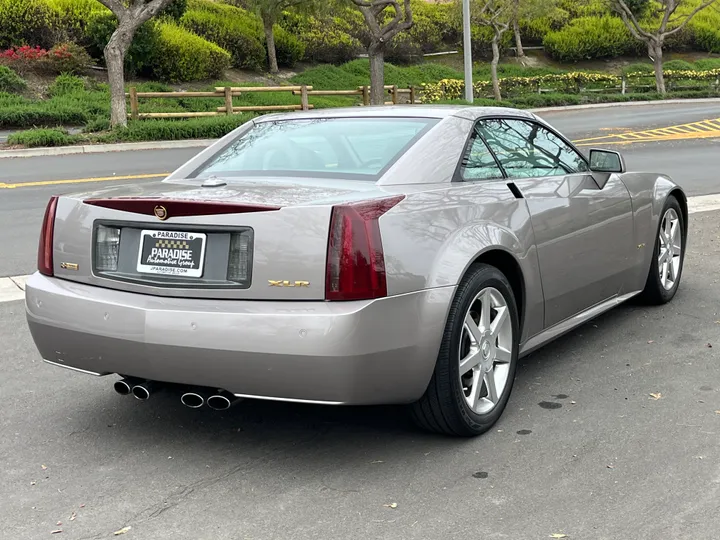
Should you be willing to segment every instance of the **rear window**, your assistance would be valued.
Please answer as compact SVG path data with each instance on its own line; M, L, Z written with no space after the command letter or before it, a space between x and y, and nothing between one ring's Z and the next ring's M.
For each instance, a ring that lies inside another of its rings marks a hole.
M194 174L199 177L219 176L226 177L261 176L311 176L375 180L381 172L395 161L428 130L436 123L436 119L414 118L326 118L271 121L259 123L213 157Z

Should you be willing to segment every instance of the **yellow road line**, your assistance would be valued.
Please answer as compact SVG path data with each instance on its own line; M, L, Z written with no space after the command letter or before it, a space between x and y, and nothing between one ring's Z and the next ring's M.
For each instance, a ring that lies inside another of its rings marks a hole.
M609 141L603 141L599 144L606 145L626 145L647 142L657 142L670 141L687 140L709 138L720 138L720 130L715 131L710 131L694 133L691 134L687 133L662 136L663 137L652 136L643 138ZM593 146L600 143L596 142L575 142L576 146Z
M169 176L170 173L155 173L151 174L129 175L120 176L102 177L97 177L78 179L54 180L41 181L18 183L0 183L0 189L10 189L26 187L49 186L55 185L72 184L113 181L158 178Z

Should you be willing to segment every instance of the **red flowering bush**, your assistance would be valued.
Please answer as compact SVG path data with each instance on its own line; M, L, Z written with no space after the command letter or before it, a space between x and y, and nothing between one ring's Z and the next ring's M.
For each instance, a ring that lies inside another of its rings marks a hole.
M47 55L48 51L39 47L22 46L17 48L13 47L0 53L0 63L9 66L17 72L23 74L32 71L37 71L42 69L42 64L44 59Z
M89 64L91 60L87 52L77 44L71 43L58 44L49 51L38 46L34 47L26 46L10 48L0 53L0 63L8 66L20 73L47 71L55 73L77 73Z

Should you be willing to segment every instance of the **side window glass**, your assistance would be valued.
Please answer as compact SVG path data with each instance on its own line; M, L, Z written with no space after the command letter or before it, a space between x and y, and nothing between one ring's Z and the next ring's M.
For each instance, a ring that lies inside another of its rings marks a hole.
M464 181L473 181L503 178L503 174L492 154L476 130L469 148L462 165L461 176Z
M488 119L480 124L479 129L496 155L509 177L517 178L560 175L588 171L584 158L550 131L535 123L511 119Z

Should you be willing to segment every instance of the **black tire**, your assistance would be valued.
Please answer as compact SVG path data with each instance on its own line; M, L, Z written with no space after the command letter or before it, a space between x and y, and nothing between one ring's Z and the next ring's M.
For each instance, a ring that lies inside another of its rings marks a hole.
M469 437L479 435L490 429L500 417L508 401L514 381L518 355L519 321L515 298L511 286L503 273L494 267L486 264L479 264L472 266L461 282L451 305L435 369L429 385L421 399L410 407L414 422L422 429L448 435ZM466 401L459 373L459 350L465 316L477 295L486 287L492 287L501 293L508 307L512 328L512 348L510 357L508 379L503 391L498 397L498 401L494 408L485 414L478 414L472 410Z
M684 260L686 249L686 226L680 205L674 196L669 196L666 201L661 214L657 230L655 236L655 242L652 259L644 290L639 297L640 301L647 304L656 305L662 305L672 300L678 289L681 279L684 266ZM659 259L660 253L660 241L659 236L662 228L665 215L670 209L674 210L678 217L681 237L682 238L680 256L680 267L672 288L667 289L661 284L660 273Z

